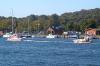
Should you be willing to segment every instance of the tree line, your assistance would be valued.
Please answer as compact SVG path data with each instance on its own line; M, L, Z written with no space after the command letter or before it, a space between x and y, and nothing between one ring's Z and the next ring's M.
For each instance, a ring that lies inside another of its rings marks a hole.
M63 28L64 31L80 31L85 32L83 31L87 28L100 28L100 8L94 8L96 9L84 10L73 12L66 13L59 15L55 14L49 15L39 15L41 16L35 15L30 15L26 17L20 18L13 17L13 20L14 24L13 24L15 31L19 32L28 31L32 32L43 31L47 30L48 27L58 27ZM11 16L9 17L0 16L0 31L9 32L12 30L12 18Z

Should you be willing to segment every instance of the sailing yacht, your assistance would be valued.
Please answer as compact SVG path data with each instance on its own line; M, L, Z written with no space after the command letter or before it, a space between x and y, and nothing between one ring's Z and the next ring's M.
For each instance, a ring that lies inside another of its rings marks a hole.
M13 16L12 17L12 33L7 39L7 41L21 41L21 39L16 32L15 34L14 31L14 27ZM13 9L12 11L12 16L13 14Z
M23 32L21 36L19 37L24 38L31 38L32 36L27 32Z
M29 31L25 31L21 34L21 38L32 38L32 35L30 35L29 30L30 30L29 25L29 18L28 20L28 29L27 30Z
M12 34L11 36L7 38L7 41L21 41L22 38L20 38L19 39L18 34Z

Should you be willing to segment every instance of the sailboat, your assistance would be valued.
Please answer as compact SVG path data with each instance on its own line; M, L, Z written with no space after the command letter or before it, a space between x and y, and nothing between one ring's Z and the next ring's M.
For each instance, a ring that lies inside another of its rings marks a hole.
M30 30L29 25L29 18L28 20L28 31L24 31L21 36L21 38L31 38L32 37L29 33L29 28Z
M11 36L7 38L7 41L21 41L22 38L20 38L19 39L18 34L12 34Z
M22 38L19 37L17 33L14 33L14 27L13 16L12 17L12 35L10 35L7 39L7 41L21 41ZM12 11L12 16L13 14L13 9Z

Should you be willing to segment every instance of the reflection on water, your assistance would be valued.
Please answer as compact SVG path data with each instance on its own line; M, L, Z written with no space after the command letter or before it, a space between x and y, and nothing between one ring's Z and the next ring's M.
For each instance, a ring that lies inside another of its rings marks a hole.
M77 45L79 44L74 44L71 39L50 39L40 38L26 39L20 42L9 42L2 38L0 38L0 66L100 66L100 39L94 40L93 43L89 44Z

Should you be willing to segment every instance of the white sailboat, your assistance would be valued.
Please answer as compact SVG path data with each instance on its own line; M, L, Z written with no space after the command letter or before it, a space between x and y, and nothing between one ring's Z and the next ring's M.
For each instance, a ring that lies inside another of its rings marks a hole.
M29 18L28 21L28 30L27 28L28 31L24 31L21 35L21 38L32 38L34 36L30 35L30 32L29 34L30 30L29 23Z
M17 33L14 33L14 29L13 25L14 27L13 17L12 15L12 35L10 35L7 39L7 41L21 41L21 39L18 35ZM13 15L13 11L12 9L12 13Z
M21 41L22 38L20 38L19 39L18 34L12 34L11 36L7 38L7 41Z

